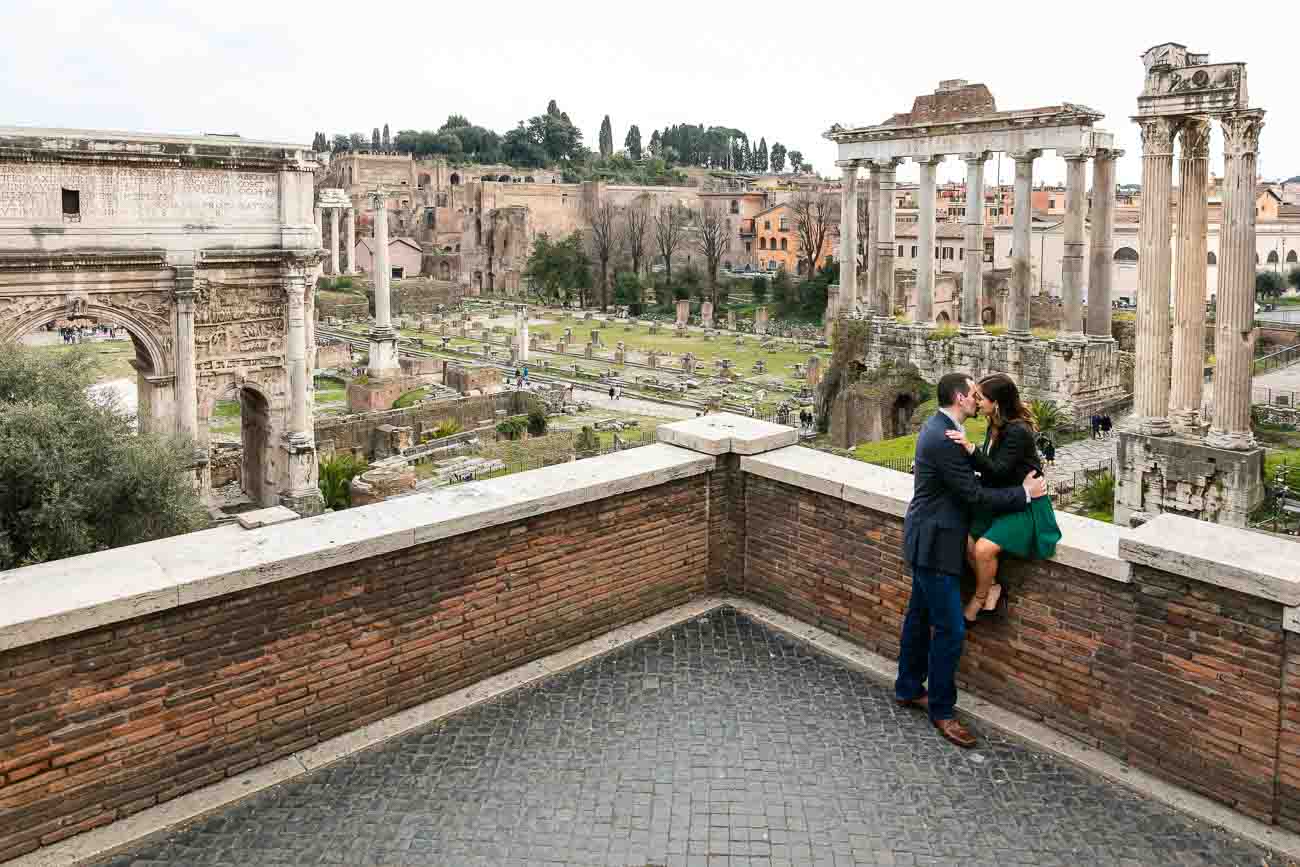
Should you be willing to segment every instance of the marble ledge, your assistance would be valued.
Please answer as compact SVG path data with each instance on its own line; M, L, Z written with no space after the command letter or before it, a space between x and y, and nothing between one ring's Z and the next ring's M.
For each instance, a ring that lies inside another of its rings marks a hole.
M208 599L418 545L707 473L715 468L715 458L661 443L640 448L498 478L446 487L429 492L317 516L246 529L238 524L41 564L0 573L0 651L7 650Z
M741 458L740 469L744 472L814 491L900 518L905 516L913 491L913 477L909 474L798 446ZM1133 531L1067 513L1057 512L1057 520L1064 536L1052 560L1122 583L1130 583L1132 566L1120 556L1119 541Z
M657 430L657 440L709 455L730 454L753 455L796 444L798 440L798 432L795 428L731 413L722 412L707 415L659 426Z
M1219 525L1172 514L1161 514L1135 530L1121 543L1121 554L1131 562L1280 603L1291 608L1300 607L1300 543L1272 535ZM1288 610L1283 623L1288 630L1300 632L1300 618Z

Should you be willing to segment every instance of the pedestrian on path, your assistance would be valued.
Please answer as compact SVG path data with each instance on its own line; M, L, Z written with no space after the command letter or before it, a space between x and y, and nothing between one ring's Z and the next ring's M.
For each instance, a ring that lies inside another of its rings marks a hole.
M1101 419L1101 427L1103 438L1109 438L1113 425L1111 417L1107 414L1104 414Z
M1099 439L1102 424L1101 417L1098 413L1093 413L1090 419L1091 433L1093 439Z
M615 388L611 385L608 391L608 396L610 400L615 400Z

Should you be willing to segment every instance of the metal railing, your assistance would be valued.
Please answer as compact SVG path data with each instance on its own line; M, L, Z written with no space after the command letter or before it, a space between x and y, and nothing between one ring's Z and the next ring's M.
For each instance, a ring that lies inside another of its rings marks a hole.
M1300 361L1300 345L1293 345L1257 358L1253 361L1253 374L1258 375L1267 371L1287 367Z

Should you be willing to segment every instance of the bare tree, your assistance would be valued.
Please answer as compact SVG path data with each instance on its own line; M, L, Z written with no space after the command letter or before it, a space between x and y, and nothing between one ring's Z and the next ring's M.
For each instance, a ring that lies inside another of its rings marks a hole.
M800 193L790 204L799 246L799 258L808 265L808 277L815 275L819 256L825 245L832 226L839 222L839 207L837 197L830 193Z
M617 228L619 221L619 208L610 202L606 201L586 209L584 214L589 244L594 258L600 266L600 281L598 290L602 311L607 310L609 303L609 292L610 286L608 276L609 264L618 246Z
M718 290L717 273L720 260L730 247L731 224L723 209L715 205L706 205L698 213L695 225L695 244L701 254L705 258L711 302L716 309L718 302Z
M666 279L671 282L672 259L684 242L690 221L690 210L679 205L669 204L660 207L656 213L654 225L654 239L656 252L664 259Z
M633 273L640 277L641 267L647 253L652 218L650 210L639 199L626 208L622 224L622 247L631 260Z

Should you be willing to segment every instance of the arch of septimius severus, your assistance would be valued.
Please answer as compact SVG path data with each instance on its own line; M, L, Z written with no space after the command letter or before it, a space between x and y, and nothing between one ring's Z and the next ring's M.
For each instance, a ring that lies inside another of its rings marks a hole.
M141 430L182 434L196 442L195 471L206 474L208 419L218 398L240 398L244 462L242 481L249 497L263 505L285 504L303 513L320 509L311 407L314 346L311 285L321 259L320 240L313 218L313 154L308 146L243 140L234 136L175 136L58 129L0 128L0 343L62 318L90 318L124 327L135 344Z

